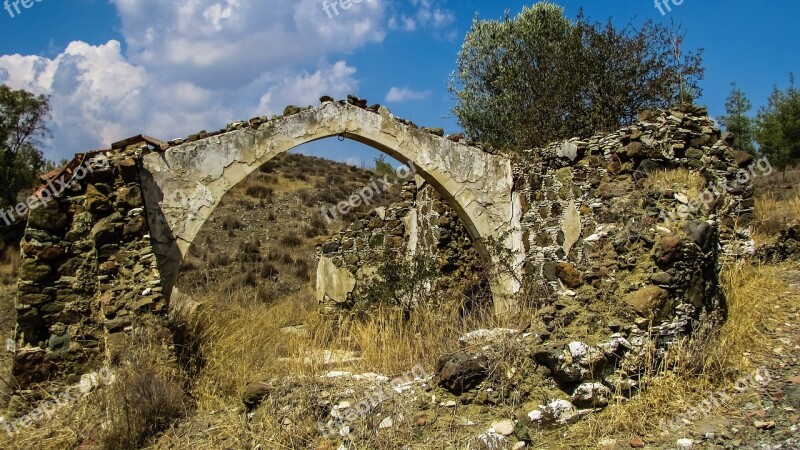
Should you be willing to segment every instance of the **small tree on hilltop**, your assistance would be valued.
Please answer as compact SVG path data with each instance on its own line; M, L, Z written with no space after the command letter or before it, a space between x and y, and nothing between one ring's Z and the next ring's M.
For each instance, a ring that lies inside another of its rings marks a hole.
M374 158L374 172L380 175L387 175L391 177L396 177L396 173L395 169L387 159L385 154L381 154L378 158Z
M602 23L591 22L581 13L574 22L565 17L563 7L544 1L525 8L513 19L507 14L503 20L483 20L475 19L458 55L457 68L452 74L449 89L458 99L453 111L465 131L474 139L488 142L497 147L516 149L538 147L553 141L610 129L632 122L642 109L668 106L698 97L700 91L698 82L703 76L700 52L684 53L681 49L683 38L676 30L648 21L638 28L631 25L619 30L609 21Z
M720 118L720 122L724 125L727 131L734 134L734 141L733 146L738 149L752 153L755 153L754 134L755 132L753 119L746 114L752 109L752 104L741 89L739 89L734 81L731 85L731 91L725 105L726 109L726 115Z

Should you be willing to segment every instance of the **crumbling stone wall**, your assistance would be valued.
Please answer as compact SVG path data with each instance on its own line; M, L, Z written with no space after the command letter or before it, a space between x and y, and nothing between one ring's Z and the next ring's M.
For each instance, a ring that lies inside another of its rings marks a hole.
M443 356L437 371L441 385L454 392L449 379L475 377L474 388L486 375L484 362L498 341L509 339L520 344L571 401L558 400L570 408L603 407L616 392L628 397L636 392L641 375L658 366L675 342L686 336L705 336L726 318L725 300L717 279L724 260L747 252L753 204L752 176L768 175L747 153L734 151L703 108L685 107L678 110L644 112L637 123L617 131L525 151L513 162L514 190L521 200L521 232L525 255L522 303L535 309L535 314L520 318L520 330L478 330L473 333L483 344L469 346L475 354L462 352ZM370 280L366 268L372 248L355 246L342 249L340 242L355 239L373 221L372 233L396 234L398 244L410 245L410 237L434 234L439 221L416 220L413 235L398 220L434 208L447 217L447 204L428 205L424 195L410 206L407 199L387 210L396 212L384 222L367 217L322 249L323 258L340 258L340 277L351 276L351 289ZM548 406L530 413L529 418L538 423L553 415ZM462 400L480 402L482 392L462 393ZM350 308L348 302L340 302L338 308ZM529 372L525 377L541 380Z
M651 322L665 340L687 334L701 317L716 321L724 317L725 307L717 282L721 242L731 254L739 252L746 237L752 209L752 185L737 178L742 170L753 162L749 155L733 151L703 109L686 107L680 110L644 112L637 123L613 133L598 135L585 140L575 139L543 149L528 150L515 165L516 188L524 194L522 222L527 258L525 273L548 284L556 296L566 293L584 304L609 298L620 304L621 308ZM675 172L681 169L712 187L724 183L732 188L700 202L701 193L682 192L679 187L654 186L650 180L661 172ZM700 205L697 210L687 204Z
M525 258L522 284L527 301L538 303L543 320L534 327L547 334L558 328L568 335L571 325L576 323L576 332L589 333L598 341L623 329L653 334L662 348L702 326L712 327L725 318L725 304L717 280L722 254L741 254L749 238L748 226L752 215L752 185L740 176L754 165L752 156L732 150L703 108L685 107L679 110L644 112L637 123L617 131L551 145L547 148L526 150L513 162L514 190L521 200L521 232ZM414 246L418 236L435 235L441 222L421 219L426 211L435 210L444 217L451 217L446 203L427 204L425 197L418 198L414 205L409 205L410 193L403 202L359 222L322 248L321 261L336 262L319 266L319 297L323 302L332 299L325 292L327 275L338 291L340 305L346 305L346 296L369 278L374 251L369 233L390 236L390 246ZM712 189L708 192L693 192L683 185L665 186L653 181L665 172ZM411 232L406 224L411 216L415 228ZM502 255L496 260L515 260Z
M276 155L296 142L272 140L283 128L294 130L298 142L344 132L377 143L379 148L401 145L418 168L411 155L427 161L426 182L409 183L400 203L361 218L321 250L317 281L319 299L330 306L347 304L359 281L367 279L384 249L434 255L442 268L458 278L459 271L476 265L470 246L493 252L490 259L510 262L510 276L523 274L521 299L538 303L540 321L530 326L542 340L558 329L561 334L588 333L599 342L608 334L643 344L652 335L663 346L703 325L713 326L725 317L724 299L720 295L717 279L721 254L740 254L750 238L747 231L753 205L751 183L739 181L754 163L749 155L732 151L704 110L694 108L644 113L637 124L587 139L575 140L525 152L513 162L490 149L466 145L459 136L440 139L441 132L419 131L390 115L385 108L365 112L351 104L323 102L323 108L292 113L269 123L234 124L224 134L186 143L173 142L173 153L157 154L170 146L140 135L113 145L114 149L77 156L95 169L85 177L76 177L75 165L54 175L69 187L45 206L31 210L23 245L17 306L19 314L14 373L22 387L63 375L69 378L97 369L103 358L113 358L137 330L152 330L169 344L170 334L164 325L172 272L182 254L175 245L188 247L192 240L181 240L165 217L190 222L193 234L232 181L268 160L267 148ZM709 186L730 186L699 208L684 209L699 194L651 183L658 172L685 169ZM234 170L210 157L225 148L220 141L236 147L239 167L227 179L226 170ZM466 226L428 183L458 199L458 206L472 210ZM475 226L494 231L478 235L499 238L499 249L488 248L489 242L471 242ZM348 117L365 128L341 132L341 117ZM464 182L461 186L444 176L441 167L451 170ZM259 157L252 142L253 133L263 133ZM303 129L319 118L328 128ZM415 148L413 142L430 142L427 148ZM228 168L212 177L211 169ZM212 181L214 190L199 184Z
M317 279L317 299L328 309L351 307L358 288L374 281L376 269L390 258L424 258L430 262L432 270L439 274L434 279L439 289L446 289L468 276L480 277L481 263L467 231L455 213L430 185L419 178L403 185L400 194L400 199L387 208L379 208L357 219L328 242L319 247ZM401 299L404 303L412 299Z
M22 261L18 283L19 289L16 305L18 313L14 375L17 383L25 387L63 377L70 383L74 378L97 369L102 361L124 348L128 334L143 326L159 326L166 305L144 215L137 159L150 148L143 144L114 151L104 151L76 156L80 163L55 175L43 189L58 192L59 180L68 186L61 193L31 210L22 244ZM91 167L90 173L78 173L78 166Z

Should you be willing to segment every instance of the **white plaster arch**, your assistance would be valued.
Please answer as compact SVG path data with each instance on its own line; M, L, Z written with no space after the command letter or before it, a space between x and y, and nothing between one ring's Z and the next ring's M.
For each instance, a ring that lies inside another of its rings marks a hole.
M487 239L495 239L512 251L517 263L523 261L520 226L520 209L518 196L514 194L511 162L508 158L443 138L398 120L383 106L376 112L339 102L328 102L319 107L269 121L255 128L248 127L171 147L161 153L149 153L142 158L143 186L149 225L166 290L171 288L180 264L204 223L228 191L252 172L276 156L306 143L334 136L343 136L375 148L404 163L413 163L419 175L432 185L455 210L469 232L482 256L491 260L495 259L484 245ZM505 314L512 309L511 299L520 289L517 277L508 275L495 278L491 283L497 312Z

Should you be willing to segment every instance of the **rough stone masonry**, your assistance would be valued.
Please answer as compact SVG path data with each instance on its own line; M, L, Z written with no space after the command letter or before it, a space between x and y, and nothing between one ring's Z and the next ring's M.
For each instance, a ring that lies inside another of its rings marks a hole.
M642 114L640 122L616 132L527 151L516 158L456 137L445 138L440 130L421 129L409 121L395 118L386 108L353 98L338 103L328 98L317 108L288 107L283 116L234 123L216 132L204 132L166 143L141 135L113 144L111 149L79 155L80 161L104 158L109 163L78 182L67 169L51 176L69 180L69 187L58 199L31 211L23 244L18 296L18 329L14 373L21 388L52 381L70 381L116 358L138 331L149 330L171 345L166 316L177 271L195 236L228 190L268 160L301 144L331 136L343 136L368 144L406 163L413 162L421 178L450 210L434 205L438 215L457 219L482 258L495 266L503 262L510 269L490 282L498 314L513 313L515 300L526 292L546 290L552 309L550 328L569 312L601 301L619 304L620 330L634 322L666 344L703 324L715 325L724 315L724 301L716 284L720 246L739 249L748 238L746 228L752 206L752 188L746 184L671 229L658 225L659 211L678 207L683 197L679 191L642 189L642 174L685 169L709 182L733 177L746 158L731 149L703 110L653 111ZM349 248L340 241L324 250L317 276L320 299L347 299L368 263L371 246L358 246L347 255L336 255ZM420 195L402 211L393 211L384 243L412 242L427 234L428 219L412 221L404 216L417 208L430 218L428 195ZM348 278L333 293L329 280L338 277ZM378 234L385 225L376 223L368 232ZM499 243L499 250L486 245L490 240ZM339 256L352 265L336 265Z

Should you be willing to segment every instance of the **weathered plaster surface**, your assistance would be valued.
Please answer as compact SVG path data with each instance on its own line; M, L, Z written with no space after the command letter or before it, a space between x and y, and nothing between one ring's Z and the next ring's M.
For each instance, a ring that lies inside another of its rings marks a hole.
M167 279L165 285L170 286L169 278L176 276L180 262L204 223L228 191L253 171L274 157L305 143L333 136L343 136L373 147L404 163L414 164L418 174L434 187L457 212L484 257L491 258L490 253L482 244L488 239L500 240L507 248L521 249L519 201L514 199L511 162L507 158L446 139L397 120L383 106L377 113L348 104L329 102L318 108L306 110L261 124L257 128L249 127L172 147L165 152L148 154L143 159L143 184L155 250L161 259L162 273ZM512 277L494 280L493 289L498 312L503 313L509 309L504 300L520 289ZM515 251L515 257L520 265L525 256Z

